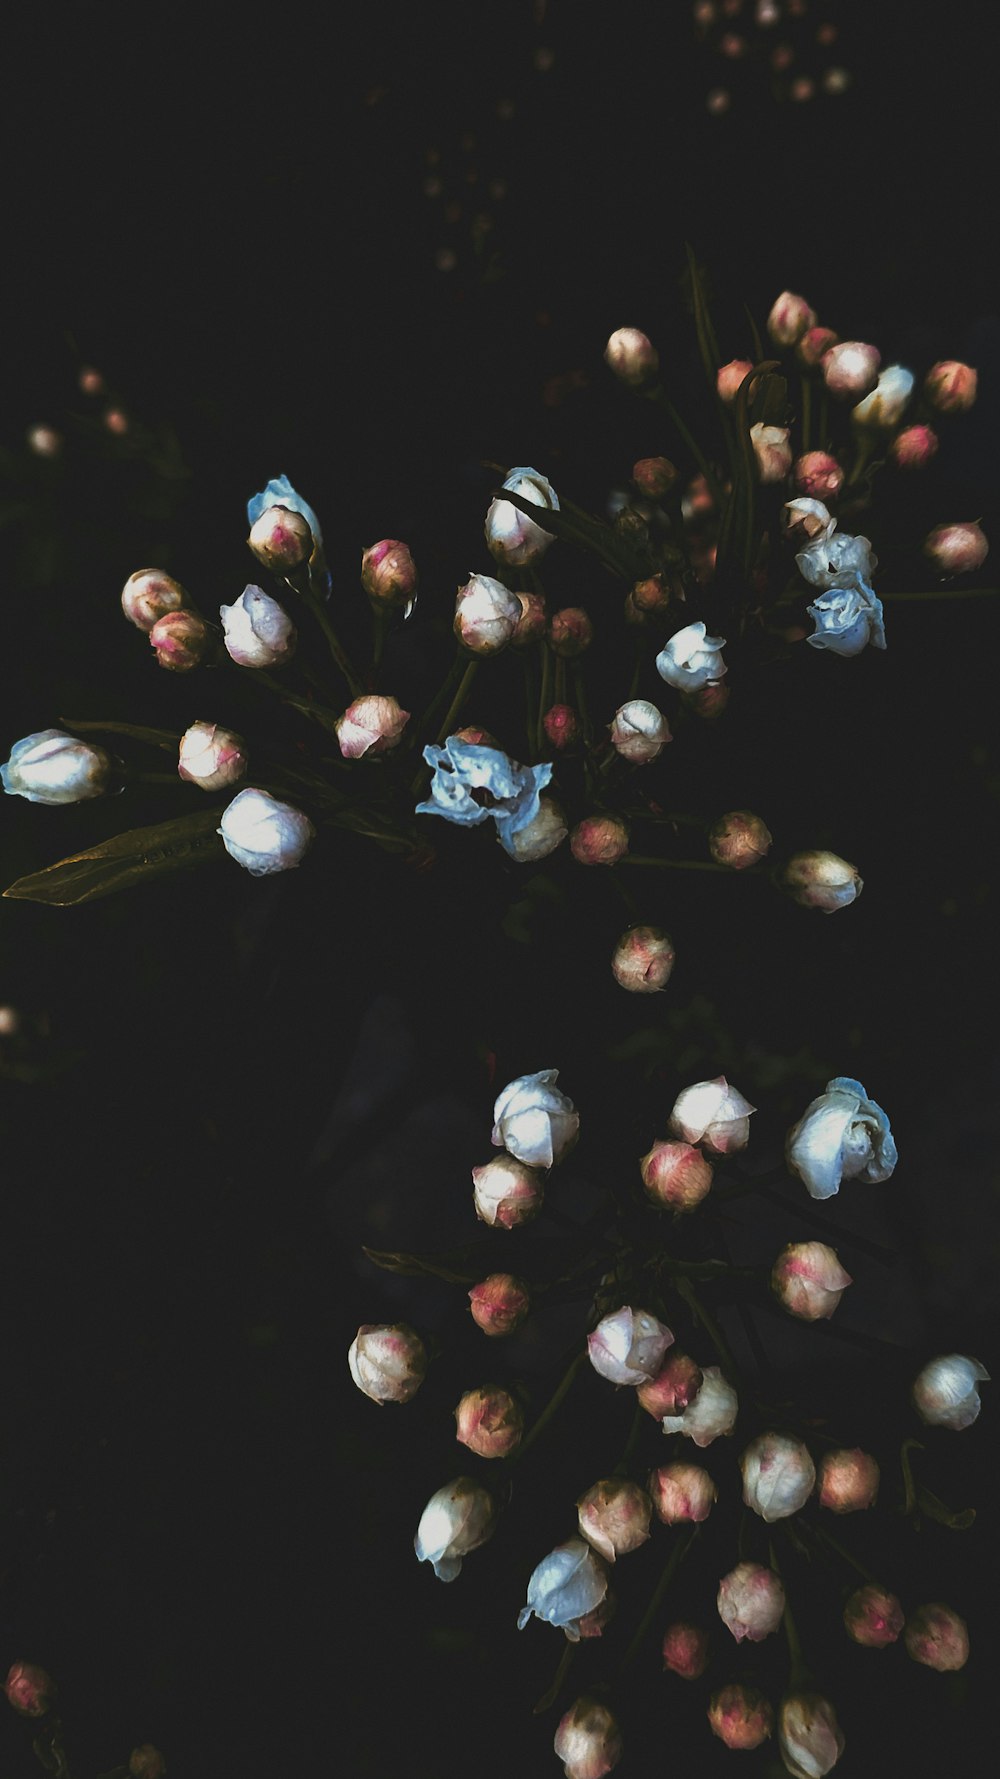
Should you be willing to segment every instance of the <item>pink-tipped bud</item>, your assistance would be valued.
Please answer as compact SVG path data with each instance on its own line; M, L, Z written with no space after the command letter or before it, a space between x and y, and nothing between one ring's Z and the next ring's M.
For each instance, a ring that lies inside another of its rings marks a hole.
M709 1634L704 1628L680 1620L669 1626L664 1635L662 1645L663 1670L672 1672L687 1680L696 1680L703 1674L708 1662L709 1644Z
M346 759L358 759L369 755L378 756L395 748L401 739L410 713L403 710L394 697L370 694L356 699L336 721L335 727L342 756Z
M580 608L567 607L553 614L548 630L548 641L553 652L563 658L574 658L583 652L593 640L593 625L587 613Z
M879 1465L873 1456L857 1448L835 1450L825 1454L820 1463L818 1479L818 1497L821 1506L839 1514L863 1510L874 1506L877 1499L880 1479Z
M519 648L525 647L538 640L546 632L548 617L544 599L540 594L519 592L514 595L520 605L520 615L510 640L512 647Z
M795 345L801 336L816 325L817 317L804 298L786 290L776 300L768 317L767 330L770 337L776 345L787 348Z
M477 725L469 725L454 731L454 738L471 745L489 747L499 750L499 743L492 733Z
M750 436L757 464L759 480L763 484L772 484L782 482L791 471L794 455L790 442L790 435L788 427L757 423L750 428Z
M675 963L675 950L669 936L658 927L646 925L638 925L627 930L618 941L611 959L612 971L618 984L629 992L640 993L662 992L669 979Z
M664 1523L672 1525L685 1522L699 1523L707 1519L718 1492L715 1484L709 1473L700 1466L679 1462L660 1467L650 1475L649 1490L658 1516Z
M917 424L904 429L895 437L889 449L889 456L898 467L904 469L918 469L923 467L933 458L939 447L938 436L929 425Z
M262 565L279 575L287 575L308 559L314 548L313 534L308 522L301 512L277 505L266 509L252 526L247 541L251 550Z
M771 1735L773 1728L773 1711L765 1696L753 1687L735 1683L724 1687L712 1695L708 1709L708 1717L712 1731L731 1750L747 1750L756 1748Z
M606 813L585 818L570 832L570 845L573 855L582 865L614 866L628 851L629 829L623 819Z
M650 1498L642 1488L624 1478L612 1478L598 1481L577 1500L579 1530L588 1541L608 1562L615 1562L618 1556L631 1553L647 1541L652 1510Z
M721 1580L716 1603L719 1615L737 1642L743 1641L758 1642L775 1632L781 1623L785 1602L784 1588L778 1575L769 1568L754 1562L741 1562Z
M43 1668L30 1663L16 1662L9 1670L6 1679L4 1689L10 1705L21 1715L36 1718L44 1717L52 1707L56 1693L55 1683Z
M599 1637L617 1609L617 1602L610 1586L603 1599L590 1611L575 1621L575 1628L580 1640ZM568 1638L568 1627L563 1628Z
M877 349L862 342L852 341L832 346L822 357L822 370L826 387L835 397L856 401L874 389L877 383L881 357Z
M637 328L623 328L615 331L609 338L604 353L605 361L616 376L629 387L640 387L655 374L659 366L659 355L647 336Z
M771 1275L771 1287L789 1313L800 1319L811 1321L830 1318L838 1306L843 1290L853 1281L840 1264L835 1251L824 1243L810 1241L788 1244L776 1258Z
M407 606L415 597L418 583L417 572L408 545L396 539L383 539L365 550L362 557L361 583L364 591L375 606L388 609Z
M896 1642L904 1627L904 1615L898 1598L877 1584L866 1584L851 1594L844 1607L843 1618L846 1631L853 1641L864 1647L881 1648Z
M907 1652L913 1660L941 1672L960 1670L968 1660L970 1646L967 1624L955 1611L945 1604L931 1603L917 1608L907 1620L904 1633L904 1641Z
M457 1440L479 1456L486 1459L504 1458L515 1449L522 1439L524 1419L520 1405L510 1393L500 1387L486 1386L463 1393L456 1410Z
M591 1698L581 1696L561 1719L556 1732L553 1745L557 1757L563 1762L566 1779L603 1779L620 1761L623 1750L622 1737L615 1717L605 1705Z
M714 720L723 714L731 695L731 687L724 681L707 683L692 693L684 694L684 701L693 714L705 720Z
M971 522L940 526L931 531L924 543L923 553L944 576L970 572L980 567L988 553L988 542L978 523Z
M657 573L633 585L628 596L631 600L636 611L645 615L664 611L670 606L671 594L662 574Z
M716 377L716 389L721 400L727 404L735 401L742 385L753 369L753 362L748 360L735 359L719 368Z
M181 738L179 746L178 773L181 779L194 784L204 791L213 792L237 783L245 775L247 767L246 743L241 736L218 724L198 720L189 726Z
M666 1349L674 1343L673 1332L649 1312L626 1305L605 1316L587 1338L588 1356L593 1367L600 1375L616 1385L627 1385L636 1388L658 1375Z
M648 701L635 699L629 701L618 709L609 730L611 742L620 756L635 765L648 764L657 758L672 737L668 722L655 705Z
M933 366L926 376L924 387L927 398L933 407L941 412L964 411L970 408L976 400L978 379L976 370L960 361L940 361Z
M487 1336L497 1338L509 1335L519 1326L529 1312L530 1298L528 1287L519 1279L507 1273L496 1273L488 1276L470 1290L469 1297L472 1316L477 1325Z
M772 836L761 818L746 810L739 810L722 815L708 830L709 850L714 861L737 871L753 866L765 857L772 843Z
M632 480L637 489L649 499L659 500L673 488L678 478L678 471L672 462L664 457L650 457L638 461L633 465Z
M579 738L580 728L577 714L573 707L565 704L555 704L543 716L543 726L545 734L551 746L560 751L574 744Z
M703 1373L695 1361L685 1354L672 1354L667 1357L655 1377L639 1386L638 1399L644 1409L655 1419L682 1414L694 1399L702 1385Z
M125 583L121 596L122 609L126 618L140 630L149 633L158 620L169 613L190 606L189 596L179 582L161 570L143 569L133 573Z
M536 1217L542 1206L544 1191L543 1178L539 1169L526 1165L508 1153L472 1170L475 1209L479 1219L492 1227L511 1229Z
M152 1744L147 1743L136 1747L131 1753L128 1768L130 1779L163 1779L167 1771L166 1763L162 1752Z
M814 326L806 330L796 344L795 353L799 362L808 368L814 368L820 364L826 353L839 344L839 336L832 330L823 326Z
M186 672L198 668L213 648L212 636L206 623L196 612L185 610L176 610L167 613L156 621L149 632L149 639L161 667L174 672Z
M650 1151L640 1161L642 1181L648 1197L657 1204L676 1211L692 1211L712 1188L713 1168L699 1149L687 1143L665 1140L654 1143Z
M362 1325L349 1349L348 1362L353 1381L364 1394L381 1405L387 1402L405 1403L413 1397L426 1375L427 1355L421 1338L408 1324Z
M842 489L844 481L844 472L836 458L824 451L817 450L805 453L796 460L793 466L793 477L796 488L803 495L823 502L835 499Z
M454 624L454 633L461 644L475 655L484 656L498 652L510 642L522 617L522 609L519 597L511 592L500 582L491 577L475 574L457 590Z
M821 851L807 851L795 854L787 862L777 878L780 884L798 904L828 912L836 911L853 903L862 891L863 881L855 867L837 855Z

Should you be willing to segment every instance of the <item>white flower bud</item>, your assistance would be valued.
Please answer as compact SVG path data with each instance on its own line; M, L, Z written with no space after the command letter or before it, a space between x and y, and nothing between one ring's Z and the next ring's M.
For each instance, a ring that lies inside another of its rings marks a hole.
M607 1562L614 1563L618 1556L637 1550L648 1539L652 1504L646 1492L636 1484L623 1478L611 1478L596 1482L577 1502L579 1530Z
M943 576L970 572L980 567L988 554L988 541L978 522L961 522L936 527L927 535L922 551Z
M246 788L229 804L223 814L219 833L229 854L253 875L260 876L298 867L316 834L313 824L303 813L260 789Z
M106 791L113 769L111 757L104 749L56 729L49 729L28 735L14 744L8 761L0 766L0 775L5 793L19 795L32 802L50 805L70 804L100 796Z
M126 618L138 628L148 633L159 618L172 611L188 607L190 603L188 595L179 582L161 570L148 568L134 572L125 583L121 597L122 608Z
M643 1310L633 1311L628 1305L604 1317L588 1338L588 1352L591 1363L599 1374L615 1384L637 1386L654 1378L660 1369L664 1354L674 1340L672 1332L653 1315Z
M830 514L827 507L821 499L804 495L785 503L782 509L782 522L786 537L792 543L800 547L825 543L835 531L837 522Z
M877 384L881 355L877 349L863 342L852 341L835 344L822 357L822 370L826 386L832 395L846 399L856 399L867 395Z
M533 1571L528 1584L527 1602L518 1615L518 1629L523 1629L533 1615L564 1630L570 1641L579 1641L578 1621L599 1605L607 1593L608 1577L604 1564L588 1542L581 1538L574 1538L552 1550Z
M479 1219L490 1226L510 1229L534 1218L541 1209L544 1193L543 1178L538 1168L528 1166L510 1154L506 1153L472 1170L475 1209Z
M846 1745L832 1704L821 1696L811 1693L798 1693L785 1698L780 1709L778 1734L779 1748L784 1766L793 1779L824 1779L837 1763Z
M927 1424L943 1426L952 1430L963 1430L977 1419L981 1406L977 1385L982 1381L989 1381L990 1374L978 1360L964 1355L953 1354L932 1359L919 1373L912 1388L913 1400L921 1417Z
M750 427L750 437L756 460L759 479L762 484L771 484L783 481L788 475L792 467L794 455L790 442L790 431L787 427L758 423Z
M719 1616L737 1641L758 1642L776 1631L781 1623L785 1605L785 1594L781 1580L774 1571L757 1563L748 1561L740 1563L721 1580L717 1598Z
M830 1318L839 1304L843 1290L852 1282L832 1248L818 1241L788 1244L776 1258L771 1275L771 1286L788 1312L799 1319L810 1321Z
M422 1340L408 1324L391 1325L361 1325L349 1350L348 1361L353 1381L364 1394L380 1405L387 1402L404 1403L411 1399L423 1381L427 1366L427 1356Z
M797 1513L812 1493L816 1480L815 1466L804 1443L789 1436L768 1432L754 1439L741 1455L740 1464L743 1477L743 1502L768 1523Z
M469 1477L459 1477L435 1492L422 1513L414 1543L418 1560L431 1562L438 1579L450 1583L461 1571L463 1558L486 1542L495 1529L496 1508L493 1499L486 1489Z
M690 1144L704 1143L709 1150L723 1155L746 1147L749 1136L749 1119L756 1109L723 1076L699 1083L682 1091L675 1102L670 1121L672 1130Z
M679 1433L690 1438L697 1447L704 1448L718 1437L728 1435L733 1431L738 1413L737 1393L718 1367L704 1367L701 1386L680 1415L663 1415L662 1424L664 1434Z
M238 601L231 606L220 606L226 649L234 663L248 668L265 669L289 660L294 652L297 634L294 624L282 606L258 587L251 584L245 588Z
M618 1764L623 1752L622 1738L614 1715L604 1704L587 1697L580 1697L561 1719L556 1732L553 1745L555 1753L563 1763L566 1779L602 1779Z
M800 337L808 330L816 326L817 317L804 298L789 291L783 291L776 300L769 314L766 325L769 336L775 344L784 347L794 346Z
M855 867L835 854L819 851L807 851L792 855L779 875L779 883L799 905L815 908L824 912L833 912L850 905L861 893L864 883Z
M630 700L618 709L610 727L610 739L618 753L632 764L646 764L655 760L672 737L667 720L653 703L643 700Z
M843 1179L859 1178L870 1183L881 1183L890 1177L899 1158L885 1110L868 1097L862 1085L852 1078L838 1077L827 1083L824 1093L811 1102L802 1118L789 1130L786 1140L786 1162L791 1172L803 1180L811 1196L820 1200L836 1194Z
M640 330L633 328L622 328L615 331L608 340L604 355L606 363L616 376L629 387L639 387L655 373L659 365L659 355L646 335Z
M508 567L524 567L540 560L555 538L532 521L509 501L495 499L488 509L485 525L485 537L489 550L497 562ZM519 467L510 471L502 484L502 488L543 509L559 511L559 499L547 478L531 467Z
M531 1167L549 1168L565 1158L577 1140L580 1120L571 1100L554 1086L560 1071L551 1069L517 1078L505 1087L495 1102L492 1141L495 1146L503 1146L516 1158Z
M398 745L411 713L403 710L395 697L371 694L355 699L335 724L340 750L345 759L355 759L383 754Z
M626 930L616 945L612 958L612 972L620 986L630 992L645 993L662 992L674 968L675 954L672 942L666 933L654 926L639 925Z
M179 748L178 773L182 779L210 792L227 788L243 777L247 768L246 744L241 736L220 725L198 720L190 726L181 737Z
M498 833L498 839L504 850L518 862L535 862L547 856L557 848L567 836L568 827L563 811L555 799L545 794L540 794L538 811L527 824L515 830L509 829Z
M455 636L471 653L483 656L496 653L509 643L522 618L522 607L518 596L512 593L500 582L490 577L474 574L457 590L454 629Z
M853 408L851 417L856 427L891 431L899 422L912 394L915 379L912 372L900 365L890 365L880 372L875 389Z
M727 645L725 639L708 637L704 623L700 620L684 627L673 635L656 658L657 671L667 683L684 692L695 692L706 684L718 682L728 670L721 657L721 649Z

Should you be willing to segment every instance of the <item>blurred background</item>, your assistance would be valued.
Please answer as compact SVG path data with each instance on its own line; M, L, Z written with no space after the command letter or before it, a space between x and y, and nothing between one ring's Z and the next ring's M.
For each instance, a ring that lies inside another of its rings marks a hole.
M796 661L693 750L678 739L669 768L684 808L756 808L789 845L829 845L862 869L864 900L829 923L748 884L672 872L640 892L679 947L672 988L652 1012L615 988L606 959L625 918L613 890L556 867L548 899L479 849L463 895L353 845L289 876L257 883L228 863L73 911L0 902L3 1391L0 1424L0 1664L35 1659L59 1679L73 1779L109 1771L144 1739L164 1747L172 1775L339 1766L356 1775L553 1772L553 1716L530 1717L559 1660L558 1633L512 1625L536 1559L571 1529L573 1499L625 1442L624 1407L589 1377L513 1496L510 1527L446 1590L412 1557L412 1535L426 1497L460 1469L448 1413L483 1365L460 1290L376 1273L359 1247L434 1249L473 1239L467 1169L488 1157L493 1094L517 1073L558 1065L586 1134L555 1196L569 1222L600 1221L610 1179L661 1135L678 1085L723 1071L758 1104L763 1156L831 1074L857 1074L890 1113L903 1160L888 1186L842 1193L829 1215L854 1287L851 1340L762 1327L768 1363L854 1443L913 1433L904 1384L931 1353L994 1348L1000 1239L993 1133L998 1076L990 975L996 936L996 601L890 606L885 656ZM421 570L428 661L457 582L488 566L480 531L495 462L535 464L592 511L661 440L647 410L614 387L601 356L612 328L643 327L692 402L700 382L681 276L689 240L712 284L723 351L741 357L780 289L802 291L826 323L922 373L941 356L977 366L981 396L916 494L890 505L875 545L901 590L931 523L977 518L995 539L1000 318L983 192L992 166L995 12L970 0L920 15L898 4L630 5L586 13L564 0L445 4L375 4L340 17L248 8L224 29L174 12L129 25L93 8L36 7L8 41L0 514L3 744L74 715L180 728L206 712L203 687L160 673L119 613L122 581L147 562L170 570L209 608L246 581L245 499L283 471L321 513L334 580L350 600L362 549L379 536L407 539ZM961 1439L927 1438L928 1485L980 1517L965 1534L930 1525L893 1555L902 1595L967 1605L975 1655L954 1678L843 1646L833 1588L810 1590L802 1614L849 1740L842 1771L931 1773L977 1746L991 1624L980 1578L997 1548L988 1491L989 1385L982 1423ZM107 833L187 807L180 791L52 811L6 799L0 833L4 885ZM704 1700L660 1669L654 1636L634 1684L627 1773L682 1756L710 1774L731 1758L703 1727ZM406 1419L354 1391L343 1357L358 1324L404 1318L437 1338L443 1355ZM780 1207L732 1215L731 1251L754 1262L811 1233L789 1181ZM503 1360L541 1406L578 1327L568 1310ZM0 1748L9 1779L37 1770L23 1725L7 1713ZM559 1225L526 1234L516 1262L545 1277ZM449 873L469 835L435 835ZM777 1651L763 1655L762 1685L780 1687Z

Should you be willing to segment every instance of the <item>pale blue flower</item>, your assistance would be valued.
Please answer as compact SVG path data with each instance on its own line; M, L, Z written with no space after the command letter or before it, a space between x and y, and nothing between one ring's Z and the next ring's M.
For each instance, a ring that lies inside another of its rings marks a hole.
M899 1158L885 1110L868 1097L863 1086L854 1078L838 1077L829 1081L822 1095L809 1104L802 1118L789 1131L786 1143L786 1161L791 1172L800 1176L812 1197L822 1200L838 1193L842 1179L858 1178L875 1183L889 1179Z
M816 631L806 639L810 645L846 657L858 654L870 643L878 649L886 649L883 608L870 583L877 560L866 537L838 533L817 539L796 555L796 562L804 578L812 585L821 589L820 596L807 608L816 625Z
M423 759L434 768L428 800L416 806L416 813L435 814L462 825L478 825L492 817L500 840L504 845L538 815L541 789L549 782L553 770L551 762L525 767L511 760L498 749L467 743L452 735L443 746L425 746Z
M325 561L321 528L314 510L296 491L285 474L270 480L264 490L251 498L246 506L250 528L273 506L281 506L299 513L306 519L313 536L314 547L310 562L312 575L324 592L330 592L331 580Z
M528 1584L527 1603L518 1616L518 1629L523 1629L533 1615L564 1629L569 1641L579 1641L578 1621L596 1608L606 1596L608 1585L607 1571L590 1544L579 1538L574 1538L552 1550L534 1570Z

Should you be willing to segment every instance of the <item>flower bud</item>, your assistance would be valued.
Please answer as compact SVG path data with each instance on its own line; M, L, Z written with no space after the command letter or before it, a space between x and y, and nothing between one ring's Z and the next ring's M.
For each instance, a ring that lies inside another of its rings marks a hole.
M453 630L460 643L476 656L485 656L498 652L510 641L522 617L522 606L518 596L510 592L501 582L486 576L474 574L457 592Z
M247 540L251 550L262 565L279 575L287 575L309 559L314 547L314 540L310 526L302 513L279 505L274 505L266 509L252 526Z
M577 1500L579 1530L607 1562L615 1562L618 1556L631 1553L648 1540L652 1504L646 1492L636 1484L623 1478L612 1478L598 1481Z
M788 1169L802 1179L812 1197L824 1200L838 1192L843 1179L859 1178L870 1183L881 1183L890 1177L899 1158L887 1115L881 1107L868 1096L862 1084L852 1078L836 1077L827 1083L823 1094L812 1101L799 1121L787 1133L785 1151ZM813 1263L822 1266L821 1257Z
M315 829L311 821L299 810L256 788L248 788L239 793L223 812L219 833L230 856L256 877L298 867L315 837Z
M656 706L649 701L634 699L619 707L610 726L610 737L613 745L620 756L635 765L650 763L657 758L672 737L668 722Z
M376 607L387 609L407 606L415 599L418 583L418 576L408 545L396 539L383 539L364 551L362 558L361 580L364 591Z
M708 1711L709 1723L714 1734L721 1739L728 1749L745 1750L756 1748L771 1735L773 1727L773 1711L767 1699L755 1688L734 1682L711 1695Z
M642 617L666 610L670 606L671 594L662 573L656 573L638 582L634 583L627 598L636 612Z
M756 1643L776 1631L781 1622L785 1604L785 1594L781 1579L770 1569L755 1562L741 1562L721 1580L718 1592L717 1604L719 1615L737 1642L748 1640Z
M835 345L824 354L821 362L825 384L830 393L843 399L856 400L868 394L877 384L881 356L877 349L861 342L853 341Z
M809 1241L789 1244L777 1255L771 1274L771 1287L789 1313L802 1320L811 1321L830 1318L838 1306L843 1290L853 1282L839 1262L836 1251L821 1242Z
M574 1623L580 1640L599 1637L617 1609L617 1602L610 1586L603 1600L594 1608ZM568 1637L569 1642L574 1640Z
M148 633L160 617L189 605L189 596L179 582L161 570L147 568L135 572L127 580L121 594L122 609L126 618L138 628Z
M620 1761L623 1750L622 1738L615 1717L605 1705L588 1697L580 1697L561 1719L556 1732L553 1745L556 1754L563 1763L566 1779L603 1779Z
M577 1141L580 1120L571 1100L555 1086L559 1070L545 1070L517 1078L506 1086L494 1103L493 1146L504 1146L510 1154L531 1167L549 1168L563 1159Z
M128 1768L130 1779L164 1779L167 1769L162 1752L152 1744L145 1743L131 1751Z
M665 1523L671 1525L686 1522L700 1522L706 1520L718 1493L714 1482L709 1473L700 1466L678 1462L657 1468L650 1476L649 1489L658 1517Z
M712 720L722 715L731 695L731 688L725 683L709 682L699 688L692 693L684 695L686 703L694 715L706 720Z
M245 774L247 767L246 743L240 735L218 724L198 720L189 726L181 738L179 748L178 773L181 778L208 792L224 789L239 781Z
M543 716L543 726L545 734L551 746L560 751L576 742L579 737L579 721L574 707L564 704L555 704Z
M820 1461L818 1493L820 1505L836 1513L854 1512L874 1506L878 1495L880 1472L876 1458L858 1448L829 1451Z
M613 866L628 852L629 831L627 823L619 817L609 814L586 817L570 833L570 849L580 864Z
M361 1325L348 1353L349 1368L355 1385L372 1400L381 1405L387 1402L402 1403L409 1401L423 1382L427 1367L427 1354L419 1335L406 1323L391 1325Z
M726 645L725 639L708 637L704 622L698 621L685 627L671 636L656 659L657 672L667 683L684 692L695 692L708 683L722 679L728 670L721 657L721 651Z
M708 830L708 844L713 861L735 870L743 870L760 862L766 855L772 843L772 836L761 818L746 810L739 810L722 815Z
M801 496L783 504L781 517L786 541L807 556L807 565L812 565L816 551L828 543L837 525L823 502L810 496Z
M248 585L233 606L220 606L226 650L236 664L248 668L265 669L287 662L294 653L297 637L296 629L291 619L280 604L255 585Z
M178 672L190 671L199 666L212 650L212 638L207 623L196 613L185 608L165 614L156 621L149 632L149 641L156 653L158 664L168 670Z
M820 501L834 500L842 489L844 481L844 471L836 458L827 452L818 450L805 453L796 460L793 466L793 477L795 485L801 495Z
M509 501L494 499L489 507L485 523L485 536L488 547L495 560L506 567L525 567L539 560L554 540L554 535L535 523ZM542 509L559 511L559 499L547 478L531 467L520 467L510 470L501 487Z
M714 1153L726 1154L745 1148L749 1137L749 1118L756 1110L723 1076L698 1083L682 1091L675 1102L670 1119L671 1129L688 1143L702 1143Z
M817 317L804 298L786 290L776 300L767 319L767 331L773 342L780 347L790 347L795 345L804 332L816 326Z
M800 1510L813 1491L816 1481L815 1467L806 1446L792 1437L767 1431L752 1441L741 1455L740 1464L743 1480L743 1502L768 1523L790 1516Z
M716 388L719 398L727 404L734 402L743 383L754 368L753 363L748 360L734 359L718 369L716 377Z
M844 1607L843 1618L848 1635L858 1644L865 1647L880 1648L896 1642L904 1626L904 1615L898 1598L876 1584L866 1584L851 1594Z
M488 731L476 725L469 725L455 731L451 739L470 745L484 747L490 747L499 751L499 744L495 737Z
M487 1490L470 1477L459 1477L435 1492L423 1511L413 1545L419 1561L430 1561L438 1579L449 1583L459 1575L464 1557L487 1541L495 1529L496 1508L493 1499Z
M535 862L547 856L557 848L567 836L569 830L563 811L555 799L542 793L536 814L522 827L499 836L505 851L518 862Z
M647 1195L654 1203L676 1211L692 1211L712 1189L713 1167L695 1146L682 1142L664 1141L655 1142L650 1150L640 1161L642 1179Z
M527 1588L527 1602L517 1617L518 1630L523 1629L532 1615L565 1630L570 1641L579 1641L578 1621L597 1607L605 1597L608 1585L607 1569L589 1543L581 1538L574 1538L552 1550L533 1571Z
M611 959L612 971L618 984L629 992L653 993L662 991L670 977L674 966L675 954L672 942L662 930L654 926L638 925L627 930L618 941Z
M599 1374L617 1385L637 1386L655 1377L660 1368L664 1353L674 1340L672 1332L649 1312L623 1306L602 1319L587 1339L590 1362Z
M469 1291L471 1312L476 1324L489 1337L501 1337L511 1334L525 1318L530 1308L529 1288L519 1279L507 1273L495 1273L488 1276Z
M519 592L514 595L519 603L520 614L510 641L512 647L519 648L525 647L539 639L546 631L548 619L544 598L540 594Z
M636 328L623 328L615 331L608 340L604 355L606 363L616 376L628 386L638 388L657 372L659 365L659 355L646 335Z
M976 399L978 379L976 370L958 361L938 361L927 374L924 385L925 392L932 407L942 412L965 411L973 405Z
M463 1394L456 1410L457 1440L484 1459L505 1457L517 1447L522 1438L524 1419L520 1403L507 1391L495 1385L472 1390Z
M42 458L54 458L60 455L63 445L63 436L55 429L46 425L33 425L27 431L25 436L29 451Z
M791 471L794 455L790 442L790 432L788 427L757 423L750 428L750 437L756 459L759 479L762 484L771 484L783 481Z
M938 436L929 425L917 424L903 430L896 435L889 448L889 456L896 465L903 469L916 469L924 467L937 452L939 445Z
M587 613L581 608L566 607L558 611L552 616L548 629L549 646L556 655L568 659L575 658L589 646L593 638L593 625Z
M685 1354L671 1353L665 1359L656 1376L638 1386L638 1399L643 1408L657 1420L683 1412L695 1398L703 1383L703 1374L696 1362Z
M29 801L53 806L74 803L102 795L106 790L113 771L113 763L108 753L102 748L55 729L47 729L27 736L14 744L8 761L0 766L0 777L6 794L22 796Z
M823 1779L837 1763L844 1749L845 1739L840 1731L833 1705L815 1693L797 1693L784 1698L780 1708L778 1735L779 1747L786 1770L796 1779Z
M510 1229L533 1219L541 1209L544 1193L544 1185L538 1168L528 1166L508 1153L472 1170L475 1209L479 1219L490 1226Z
M799 905L818 909L824 912L833 912L852 904L861 893L863 882L856 868L835 854L823 851L805 851L792 855L778 875L778 882Z
M703 1449L717 1438L731 1433L737 1419L738 1401L736 1392L718 1367L704 1367L700 1388L680 1414L665 1414L662 1418L663 1432L667 1434L678 1432L691 1439L696 1446Z
M6 1679L4 1689L10 1705L21 1715L36 1718L45 1716L52 1707L56 1694L55 1684L45 1670L34 1664L16 1661L9 1670Z
M905 1622L904 1642L907 1652L915 1661L941 1672L960 1670L968 1660L969 1650L968 1628L964 1620L948 1606L938 1602L918 1607Z
M988 553L988 542L978 523L969 522L940 526L930 532L923 545L923 553L944 576L970 572L980 567Z
M676 484L679 472L672 462L663 456L646 458L638 461L633 465L632 478L634 484L640 493L653 500L658 500L665 496Z
M815 326L807 329L796 343L795 354L800 363L809 368L817 367L831 349L839 344L839 338L833 330L823 326Z
M912 1389L913 1400L920 1416L927 1424L944 1426L952 1430L963 1430L977 1419L981 1406L977 1385L981 1381L989 1381L989 1373L978 1360L963 1355L954 1354L935 1358L926 1365L917 1376Z
M403 710L394 697L370 694L355 699L337 720L335 726L341 753L345 759L358 759L370 754L374 756L386 753L398 745L411 713Z
M914 383L913 373L901 365L890 365L880 372L875 389L853 408L851 417L855 426L863 429L892 430L899 422L912 394Z
M663 1637L662 1652L664 1671L670 1671L687 1680L699 1679L708 1664L709 1635L707 1631L688 1622L678 1621L668 1627Z

